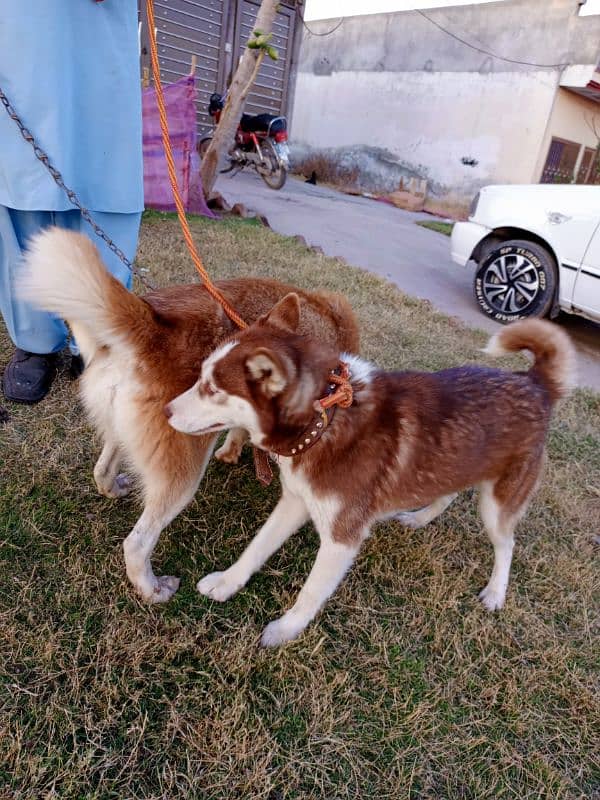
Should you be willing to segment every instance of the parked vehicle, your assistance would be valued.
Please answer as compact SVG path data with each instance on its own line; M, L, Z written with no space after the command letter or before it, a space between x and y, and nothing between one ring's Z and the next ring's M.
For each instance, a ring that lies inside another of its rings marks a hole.
M600 186L568 185L540 185L501 185L484 187L473 200L468 221L457 223L453 228L451 242L452 260L463 266L473 259L477 265L474 277L474 296L483 313L503 324L527 317L556 316L560 310L600 321Z
M268 186L276 190L281 189L286 180L289 167L289 152L286 117L276 116L264 113L256 115L243 114L236 133L234 146L228 155L230 164L220 172L239 171L247 166L252 166ZM218 93L212 93L207 111L218 124L224 104L224 96ZM198 153L203 157L213 137L207 136L199 140Z

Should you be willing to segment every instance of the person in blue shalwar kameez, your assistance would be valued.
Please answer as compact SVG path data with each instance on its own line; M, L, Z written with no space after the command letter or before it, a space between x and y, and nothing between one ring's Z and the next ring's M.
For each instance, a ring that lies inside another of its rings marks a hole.
M0 86L25 125L93 217L131 261L135 255L143 202L142 131L137 0L3 0L0 15ZM54 378L56 354L66 346L67 326L54 316L35 310L16 297L22 254L30 237L45 226L56 225L85 233L95 242L108 269L128 287L132 278L126 267L86 223L22 137L16 125L0 105L0 311L16 350L3 374L3 391L8 400L34 404L46 395Z

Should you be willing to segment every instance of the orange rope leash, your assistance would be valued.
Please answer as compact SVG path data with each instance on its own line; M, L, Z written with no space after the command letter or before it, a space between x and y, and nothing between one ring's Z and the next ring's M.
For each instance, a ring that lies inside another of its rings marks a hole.
M155 32L155 24L153 0L146 0L152 68L155 85L163 142L171 186L179 220L185 241L195 266L208 292L222 307L231 320L241 329L246 328L247 325L214 284L204 266L193 241L178 185L175 165L169 136L168 123L160 74L160 70Z
M326 397L320 399L317 402L321 409L325 410L335 405L339 405L342 408L347 408L351 406L353 401L353 389L350 380L350 374L348 366L345 362L340 361L340 375L333 373L328 376L328 381L337 387L333 393Z

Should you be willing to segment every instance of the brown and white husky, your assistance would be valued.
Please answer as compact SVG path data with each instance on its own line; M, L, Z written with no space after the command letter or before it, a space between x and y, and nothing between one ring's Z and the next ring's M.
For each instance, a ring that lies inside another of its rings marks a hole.
M119 473L123 464L140 485L145 510L124 542L127 575L140 594L150 602L165 602L178 589L179 577L153 575L150 559L161 532L193 498L215 445L215 433L192 437L176 431L168 424L162 409L168 401L194 384L205 358L236 328L202 285L171 286L140 297L128 291L107 272L93 243L85 235L50 227L30 241L20 293L37 306L58 313L69 322L86 364L80 383L82 399L91 420L103 440L103 448L93 473L99 491L110 498L126 495L133 486L130 476ZM338 348L358 349L358 333L355 318L345 298L332 294L295 290L301 300L303 318L302 331ZM252 323L294 288L272 280L250 278L222 281L216 285L245 320ZM236 461L244 436L240 431L233 431L217 455L226 461Z
M514 527L525 512L540 477L549 422L555 402L567 393L574 359L568 337L551 323L535 320L514 323L493 336L486 351L494 355L526 349L533 353L535 361L529 372L511 372L469 365L434 373L410 372L388 373L355 356L340 353L339 349L299 334L302 314L298 295L290 294L259 322L223 343L204 363L196 385L168 404L164 411L174 429L198 436L240 426L248 431L252 442L277 458L280 468L282 495L276 508L237 562L224 571L207 575L197 584L200 592L219 602L233 596L298 527L311 518L320 536L320 547L313 567L293 607L264 630L261 643L270 647L294 639L316 615L351 566L374 521L396 518L410 527L422 527L443 512L462 489L479 486L481 518L496 553L492 575L479 597L490 611L504 606L512 555ZM343 406L331 411L330 401L342 388Z

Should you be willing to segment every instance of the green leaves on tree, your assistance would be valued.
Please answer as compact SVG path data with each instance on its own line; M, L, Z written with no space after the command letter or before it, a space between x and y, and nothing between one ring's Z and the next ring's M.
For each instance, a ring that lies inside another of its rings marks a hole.
M263 50L265 54L269 56L272 60L277 61L278 59L278 52L276 48L269 44L269 43L272 38L273 34L271 33L266 34L259 30L254 30L247 45L249 49Z

